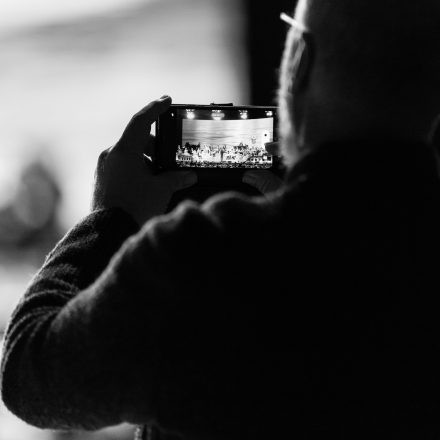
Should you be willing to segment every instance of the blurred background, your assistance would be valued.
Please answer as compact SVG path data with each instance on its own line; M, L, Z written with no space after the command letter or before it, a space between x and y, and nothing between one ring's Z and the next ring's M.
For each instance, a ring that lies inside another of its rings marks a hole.
M0 340L10 315L31 277L42 263L46 254L69 228L88 213L95 165L100 152L117 141L131 116L150 101L164 94L172 95L174 103L194 103L203 104L229 102L239 105L274 105L278 68L286 28L279 20L279 12L293 10L294 1L278 0L264 6L252 0L79 0L2 0L0 8ZM0 440L48 439L132 439L134 427L123 425L91 433L64 433L41 430L28 426L14 416L0 402Z

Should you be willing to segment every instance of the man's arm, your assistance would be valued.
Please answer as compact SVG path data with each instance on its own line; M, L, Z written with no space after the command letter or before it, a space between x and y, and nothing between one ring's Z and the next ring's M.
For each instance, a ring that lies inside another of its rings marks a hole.
M105 266L105 254L109 259L113 249L106 249L110 241L115 248L125 234L136 229L136 225L121 211L103 211L92 214L70 232L51 254L16 310L8 327L2 365L2 396L7 407L15 414L30 424L43 428L60 429L96 429L125 422L136 424L157 422L169 428L182 429L192 433L209 431L209 419L199 418L205 406L211 418L224 409L229 390L234 384L229 382L230 374L217 364L223 360L228 366L230 357L218 349L226 343L228 347L233 339L220 324L224 321L225 300L218 294L205 294L206 282L184 276L190 271L193 255L205 255L211 246L222 252L221 228L195 204L187 202L170 214L151 221L125 241L96 280L90 268ZM213 279L217 270L216 266L203 271L205 278ZM214 383L206 382L214 367L219 370ZM205 315L206 310L217 311ZM190 235L197 231L196 239ZM186 259L190 248L190 259Z
M40 271L35 276L10 319L3 347L2 370L2 398L11 411L31 424L42 427L60 428L69 426L94 427L101 426L111 419L112 423L117 422L113 413L102 414L107 419L101 419L90 406L94 400L92 396L94 387L99 383L89 383L94 366L89 349L94 337L87 322L86 310L76 317L73 301L78 296L85 295L85 289L97 279L126 238L138 231L139 227L130 216L119 209L108 209L93 212L67 234L49 255ZM74 328L62 331L59 325L66 321L71 322ZM102 399L103 407L106 402L103 394Z

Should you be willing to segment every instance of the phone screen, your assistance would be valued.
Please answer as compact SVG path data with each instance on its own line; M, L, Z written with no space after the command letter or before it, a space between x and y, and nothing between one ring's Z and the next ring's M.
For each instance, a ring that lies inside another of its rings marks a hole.
M157 136L159 141L158 156L167 168L208 168L227 169L242 168L267 169L273 167L274 157L266 152L265 143L276 141L276 107L231 107L193 106L174 105L159 119Z

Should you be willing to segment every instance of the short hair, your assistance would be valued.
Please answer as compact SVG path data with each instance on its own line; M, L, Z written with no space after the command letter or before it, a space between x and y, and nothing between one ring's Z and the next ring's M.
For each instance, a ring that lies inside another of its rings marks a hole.
M300 0L298 8L306 6L305 21L311 32L316 46L315 57L316 68L324 70L332 84L348 95L366 100L377 96L377 92L384 94L384 99L390 102L403 101L408 97L408 103L419 103L429 108L440 105L440 0Z

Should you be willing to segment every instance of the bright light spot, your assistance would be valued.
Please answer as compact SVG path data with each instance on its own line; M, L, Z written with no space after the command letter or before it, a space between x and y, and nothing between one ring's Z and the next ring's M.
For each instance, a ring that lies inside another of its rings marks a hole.
M195 115L194 110L189 110L188 108L187 113L187 119L194 119L195 117Z
M271 111L266 111L266 115L269 117L273 116L273 112Z
M240 115L241 119L248 119L248 112L246 111L240 111Z
M224 118L225 115L221 110L215 109L213 110L212 111L212 118L217 121L218 121Z

